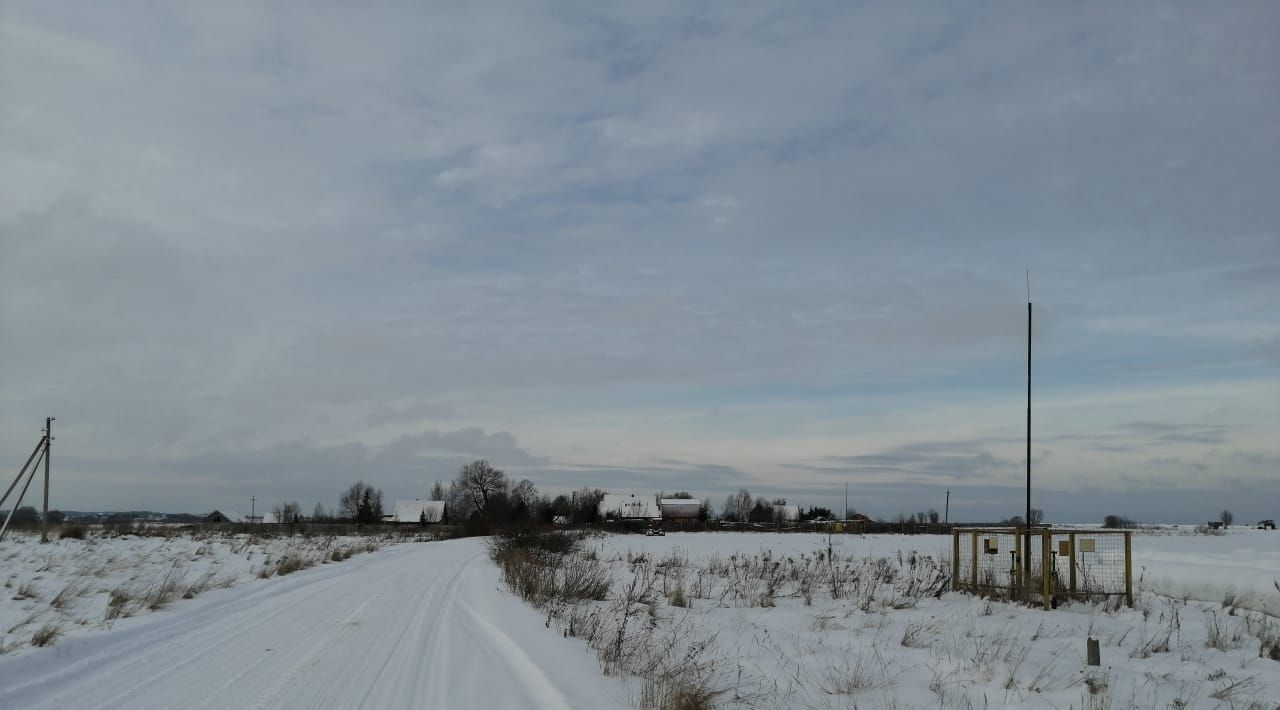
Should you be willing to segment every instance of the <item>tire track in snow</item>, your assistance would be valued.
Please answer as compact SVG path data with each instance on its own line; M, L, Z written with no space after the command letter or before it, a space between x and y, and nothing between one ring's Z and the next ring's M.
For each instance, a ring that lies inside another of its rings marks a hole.
M154 615L134 618L135 626L74 642L80 657L42 674L14 674L23 680L0 688L0 707L20 707L22 697L35 697L50 707L62 707L58 700L78 700L80 684L90 680L98 708L127 707L129 699L154 687L158 668L164 668L164 675L176 675L191 668L208 664L226 644L253 636L264 610L288 610L349 582L349 573L369 564L371 556L363 556L356 565L315 568L291 576L208 593L198 606L179 605ZM57 646L51 651L61 653Z
M318 664L322 656L340 646L344 638L351 635L373 599L368 598L344 618L335 623L336 628L310 644L310 649L296 662L277 678L274 684L263 693L251 707L257 710L263 710L276 707L277 701L286 694L293 684ZM253 669L247 668L236 677L241 678Z
M314 568L284 578L218 591L164 613L138 618L112 632L77 638L57 647L0 659L0 708L43 710L83 705L130 710L238 707L287 710L327 708L387 710L402 708L520 708L621 707L619 685L602 677L593 660L578 647L545 630L538 614L498 589L496 571L488 564L482 540L396 546L364 556L364 564ZM557 679L572 696L572 702L556 685Z
M528 693L535 707L551 710L573 710L563 695L524 651L507 635L476 612L465 602L459 605L476 628L487 637L488 645L512 672Z

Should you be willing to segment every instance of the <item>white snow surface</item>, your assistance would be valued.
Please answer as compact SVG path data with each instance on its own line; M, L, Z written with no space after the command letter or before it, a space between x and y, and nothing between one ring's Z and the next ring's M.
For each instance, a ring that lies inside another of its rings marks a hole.
M0 708L130 708L622 708L637 697L637 682L603 676L596 653L503 589L482 540L398 544L336 563L319 564L329 551L369 545L369 538L104 537L39 544L36 536L19 534L0 543L4 593L0 598ZM655 628L652 637L702 642L725 671L713 680L718 708L857 707L1273 707L1280 696L1280 662L1258 657L1258 627L1280 632L1280 620L1253 612L1280 609L1280 533L1233 528L1223 536L1195 535L1184 529L1134 533L1134 575L1140 580L1138 608L1107 611L1098 605L1072 604L1051 612L949 593L900 608L879 601L860 609L851 597L833 600L818 582L809 604L784 581L763 606L755 595L724 594L725 582L699 571L708 561L812 559L829 545L826 534L674 533L661 537L619 535L591 538L585 543L620 582L636 570L641 555L662 570L666 560L683 559L663 583L682 573L688 608L673 606L665 589L639 617ZM912 552L942 560L950 556L950 536L834 535L830 540L841 559L883 558L899 569ZM150 612L143 602L146 594L172 579L199 592ZM312 556L317 566L264 580L258 575L289 556ZM114 589L134 595L129 618L107 619ZM1103 668L1083 666L1084 642L1090 635L1102 642ZM34 648L28 640L46 624L62 630L52 647ZM756 591L759 582L741 575L734 588ZM1158 649L1161 634L1173 628L1167 650ZM1215 647L1207 642L1213 628L1222 639ZM612 602L588 602L604 613Z
M800 533L671 533L663 537L613 535L586 541L587 553L609 565L616 593L646 566L657 577L652 611L638 610L645 639L673 641L675 657L699 647L708 688L717 692L717 707L888 708L1274 707L1280 698L1280 662L1260 656L1261 637L1280 638L1280 620L1223 603L1230 590L1248 591L1258 605L1271 609L1280 596L1272 581L1280 579L1279 534L1236 530L1222 536L1134 534L1135 577L1144 568L1143 586L1133 609L1073 602L1051 611L948 592L935 599L927 594L912 602L886 584L873 594L851 589L834 599L819 576L808 601L788 570L810 565L828 550L827 535ZM949 561L951 536L833 535L830 540L842 567L866 559L902 579L922 556ZM1085 666L1086 638L1100 639L1103 664L1098 669ZM615 602L587 602L576 618L613 613ZM682 591L687 607L671 603L675 589Z
M288 708L627 708L625 691L620 682L603 676L595 659L579 643L548 631L540 616L500 589L496 570L487 559L484 539L407 543L270 579L250 578L233 587L210 590L188 600L178 599L166 609L115 622L109 631L94 622L72 627L51 648L24 647L0 658L0 708L48 709L74 707L146 709ZM167 554L194 555L185 539L128 538L96 542L91 556L119 560L153 558L131 547L165 544ZM53 546L4 542L0 557L8 563L27 558L13 549L23 544L38 549L37 557L55 561L88 554L86 541L64 540ZM113 569L87 583L107 588L125 581L128 571ZM5 598L0 609L6 621L27 613L25 603Z

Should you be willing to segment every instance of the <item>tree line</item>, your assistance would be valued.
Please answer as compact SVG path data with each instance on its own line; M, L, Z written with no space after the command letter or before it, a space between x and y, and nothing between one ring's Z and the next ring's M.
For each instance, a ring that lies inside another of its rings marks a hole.
M430 501L445 501L444 523L464 525L476 532L527 522L551 524L560 520L570 523L593 523L599 519L598 507L605 491L586 487L574 492L553 497L539 493L535 484L527 478L515 480L486 460L478 459L461 466L456 477L447 484L437 479L430 491ZM318 503L307 521L325 523L340 522L366 524L380 523L386 513L382 490L360 479L341 492L337 508L330 510ZM285 501L276 505L273 511L280 522L293 523L302 521L301 508L296 501Z

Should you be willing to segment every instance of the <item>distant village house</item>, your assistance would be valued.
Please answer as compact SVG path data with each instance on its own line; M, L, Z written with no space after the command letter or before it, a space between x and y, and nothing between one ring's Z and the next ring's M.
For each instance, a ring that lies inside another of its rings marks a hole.
M388 522L396 524L430 524L443 522L445 515L445 501L439 501L416 499L410 500L396 500L395 509Z

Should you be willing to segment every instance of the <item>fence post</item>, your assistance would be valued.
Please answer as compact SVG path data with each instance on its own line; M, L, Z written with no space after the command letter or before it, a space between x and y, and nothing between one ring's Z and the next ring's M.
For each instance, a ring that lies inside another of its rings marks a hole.
M960 549L959 532L953 532L953 548L952 571L952 582L951 587L952 591L960 591L959 576L959 555Z
M1069 543L1068 555L1070 568L1069 575L1069 593L1072 599L1076 598L1077 589L1076 564L1076 534L1073 532L1069 534Z
M1124 548L1125 558L1124 562L1125 578L1125 588L1126 602L1129 607L1133 607L1132 582L1131 540L1131 531L1124 531Z
M1044 530L1041 534L1042 540L1042 591L1044 608L1047 610L1051 609L1051 576L1053 572L1051 558L1051 536L1048 530Z
M1015 530L1013 535L1015 543L1014 568L1013 581L1014 587L1011 591L1012 598L1025 600L1026 579L1025 577L1026 573L1023 567L1022 544L1022 538L1021 531Z
M971 533L971 591L976 594L978 591L978 534L976 530Z

